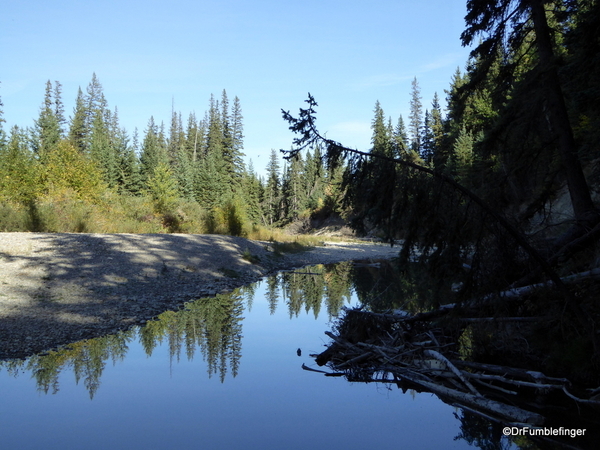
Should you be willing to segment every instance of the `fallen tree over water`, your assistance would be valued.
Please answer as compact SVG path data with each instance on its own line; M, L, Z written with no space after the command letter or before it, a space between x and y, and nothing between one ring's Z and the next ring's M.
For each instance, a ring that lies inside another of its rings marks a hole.
M335 333L325 332L332 340L326 350L319 354L312 355L319 366L327 366L333 372L326 372L327 376L345 376L348 381L389 383L397 385L402 390L411 389L433 393L447 403L461 407L487 418L506 424L540 426L545 423L544 411L557 407L556 402L562 403L569 402L579 410L591 407L600 408L600 389L585 390L577 389L567 378L551 377L539 371L470 361L461 357L456 332L450 332L431 321L431 316L416 316L405 314L381 314L358 309L348 309L335 326ZM316 370L303 365L304 370Z

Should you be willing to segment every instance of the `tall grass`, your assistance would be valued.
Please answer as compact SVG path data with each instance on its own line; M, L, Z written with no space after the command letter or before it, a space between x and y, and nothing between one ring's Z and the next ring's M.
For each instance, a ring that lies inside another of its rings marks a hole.
M322 245L322 238L317 236L287 234L284 230L251 224L240 201L233 199L210 211L201 207L197 202L179 199L163 212L157 211L155 200L150 196L134 196L120 195L108 190L100 198L92 202L81 199L73 190L66 188L38 198L26 204L4 201L0 201L0 231L5 232L30 231L35 232L135 233L177 233L200 234L225 234L244 237L254 240L288 244L278 247L283 253L298 251L310 247Z

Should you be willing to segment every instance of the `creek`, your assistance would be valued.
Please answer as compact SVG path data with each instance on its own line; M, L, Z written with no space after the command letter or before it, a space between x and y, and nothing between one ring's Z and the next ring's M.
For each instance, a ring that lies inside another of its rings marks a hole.
M378 269L368 264L361 267L349 262L326 266L315 266L274 276L227 294L190 302L184 310L164 313L144 326L126 332L76 343L29 359L0 362L0 435L3 448L34 449L249 449L398 449L464 449L496 440L494 448L519 448L500 433L500 428L446 404L433 395L380 384L353 383L301 369L302 365L320 369L310 355L321 352L328 340L323 331L329 330L343 307L357 306L383 282L372 274Z

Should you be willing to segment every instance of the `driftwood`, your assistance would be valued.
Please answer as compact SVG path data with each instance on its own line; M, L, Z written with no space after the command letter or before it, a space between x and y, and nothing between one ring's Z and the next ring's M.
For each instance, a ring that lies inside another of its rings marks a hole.
M582 405L600 406L599 396L581 398L570 392L571 384L568 379L549 377L541 372L463 360L457 357L455 344L438 329L434 328L423 319L423 315L409 316L405 314L377 314L359 310L346 310L346 315L338 322L337 333L325 332L333 340L325 351L318 355L312 355L320 366L327 365L337 377L342 373L350 381L395 383L403 389L409 387L434 393L447 403L461 405L502 422L512 424L518 423L536 425L541 425L545 419L536 411L531 411L526 399L540 393L556 392Z

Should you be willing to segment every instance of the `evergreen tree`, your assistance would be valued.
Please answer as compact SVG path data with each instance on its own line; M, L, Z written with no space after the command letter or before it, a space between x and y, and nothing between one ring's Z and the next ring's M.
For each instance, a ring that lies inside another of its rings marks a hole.
M215 100L213 95L211 93L207 121L206 144L206 154L212 153L218 155L221 159L223 155L223 126L221 112L219 109L219 102Z
M272 149L270 154L270 158L266 168L267 174L267 179L265 191L264 206L263 208L266 221L266 224L272 226L280 220L281 216L281 182L279 174L280 170L280 165L278 155L276 151Z
M428 110L425 111L424 121L422 129L421 146L421 156L425 163L429 165L432 163L434 157L435 151L435 140L433 132L431 125L432 119L430 114Z
M474 140L472 134L463 126L459 135L454 143L452 159L452 165L453 171L457 180L458 181L464 184L469 181L469 175L473 162L473 152Z
M403 119L402 115L400 115L392 136L392 140L393 154L395 158L400 158L406 156L409 149L409 142L407 133L405 125Z
M190 159L184 143L182 142L178 150L175 168L175 176L179 190L179 197L187 199L192 199L194 195L194 167Z
M35 122L33 141L33 148L40 157L43 158L56 147L61 138L61 131L59 122L55 113L56 109L55 99L53 97L53 90L51 82L47 80L44 101L41 108L39 117Z
M245 171L242 184L242 191L247 207L247 213L248 217L253 224L258 224L263 222L263 216L261 206L264 195L264 188L261 181L254 171L252 160L250 160L247 171Z
M372 140L371 138L372 147L371 152L377 154L388 156L392 156L392 145L391 136L389 132L389 128L386 126L385 121L384 112L379 102L377 100L374 111L374 118L371 127L373 131Z
M244 138L243 131L243 120L241 106L239 98L236 96L233 103L230 119L231 125L230 127L231 131L231 144L232 142L230 158L233 174L235 175L233 183L238 184L240 177L245 171L244 155L243 150L244 146L243 139Z
M137 129L134 130L133 142L131 146L128 145L128 139L125 131L123 128L121 139L124 145L123 149L120 153L119 168L119 179L118 177L119 192L129 194L136 195L140 193L142 189L140 170L139 163L137 156L138 140L137 133Z
M436 91L432 103L432 109L430 115L430 121L429 125L431 130L432 138L432 145L433 161L435 165L438 160L444 144L444 126L441 107L439 103L439 98Z
M85 127L86 131L91 129L96 116L99 113L104 116L107 105L106 99L105 99L102 86L99 81L95 73L93 73L92 78L86 89L87 94L84 100L85 104L84 112L85 114Z
M194 174L194 197L199 204L207 210L212 211L226 200L227 196L227 187L223 182L223 174L225 171L225 163L222 157L216 152L210 152L201 160L197 164Z
M157 213L162 214L168 214L172 212L175 206L178 196L178 191L177 182L170 167L165 161L161 161L154 167L153 172L147 181L148 190L154 202L154 206Z
M147 183L154 172L154 169L161 163L168 164L168 156L165 148L163 144L161 134L152 116L149 120L142 145L140 160L140 172L143 183Z
M167 145L167 149L169 160L172 166L175 167L179 158L180 149L185 147L185 135L182 123L181 114L175 112L174 108L172 108L171 122L168 141Z
M69 132L68 138L72 145L74 146L82 153L86 152L87 148L87 132L86 117L87 117L85 100L81 89L79 87L73 114L70 121Z
M557 243L557 248L570 240L585 233L600 221L600 216L591 198L591 194L581 166L564 96L562 83L559 74L559 61L553 37L557 35L550 25L550 20L559 25L571 19L570 14L562 14L561 8L546 10L547 0L522 0L511 2L500 0L472 0L467 3L468 12L465 18L467 27L460 37L464 45L471 45L475 39L482 39L471 55L478 60L470 81L471 86L476 85L487 79L491 69L500 64L502 68L501 87L515 85L521 89L518 96L512 95L512 105L517 106L520 113L527 116L529 123L540 117L544 117L546 130L539 121L535 128L541 134L548 133L554 137L566 179L576 223ZM528 67L514 62L528 60L534 63ZM574 2L570 5L577 11L580 2ZM528 49L534 49L536 54L527 54ZM510 115L504 118L516 117L513 110Z
M194 113L190 113L185 136L185 145L189 159L192 164L196 164L199 159L205 156L204 148L205 150L205 133L206 129L204 125L204 121L197 122L196 117Z
M64 132L64 128L66 121L64 114L64 106L62 100L62 86L59 81L55 81L54 86L54 111L56 119L58 123L59 128L61 137L63 136Z
M304 163L300 153L298 155L290 159L288 164L285 167L282 183L282 191L284 206L284 216L286 220L291 221L297 219L302 211L306 204L305 180Z
M89 151L92 158L97 164L103 176L104 181L108 187L113 188L117 186L119 174L118 161L118 157L111 141L109 125L105 120L105 115L103 110L96 110L92 125L90 132L89 145Z
M423 123L422 102L419 84L416 77L415 77L411 84L411 90L410 111L409 120L410 118L409 128L411 141L410 146L411 150L417 154L420 154L421 150L421 134Z
M34 199L40 191L39 184L37 162L30 150L27 144L27 136L18 126L14 126L11 131L8 143L4 146L0 145L0 199L5 199L18 202L23 204L27 204Z
M303 209L308 209L312 211L316 210L324 205L324 170L320 145L316 145L313 149L313 153L307 150L304 173L304 185L305 195L304 193L305 203Z

